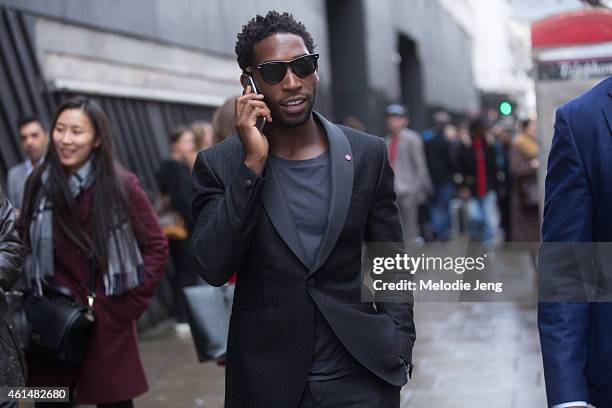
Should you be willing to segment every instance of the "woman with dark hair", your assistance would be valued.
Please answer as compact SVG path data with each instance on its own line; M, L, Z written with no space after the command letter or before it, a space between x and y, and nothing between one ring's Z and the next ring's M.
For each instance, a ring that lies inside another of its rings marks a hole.
M182 289L187 286L195 285L198 281L197 273L190 267L189 256L190 239L193 226L191 211L192 194L191 189L191 155L196 147L194 134L187 126L181 125L176 127L170 132L168 140L170 153L170 157L162 162L158 174L158 182L160 193L168 199L171 208L179 215L185 226L185 236L170 233L166 235L169 241L171 258L174 267L172 279L174 296L174 311L177 322L176 330L180 333L187 332L187 314Z
M24 213L24 241L26 248L25 284L33 289L55 284L68 288L79 303L87 304L91 265L95 265L95 301L93 305L95 325L85 354L77 368L63 366L33 355L28 355L29 386L68 386L72 388L76 402L108 407L130 407L134 397L145 392L148 387L139 355L135 323L148 304L163 273L168 252L167 243L147 196L139 184L137 177L120 166L114 158L110 124L100 105L89 98L77 97L64 102L59 108L52 122L50 146L45 161L30 177L26 191Z

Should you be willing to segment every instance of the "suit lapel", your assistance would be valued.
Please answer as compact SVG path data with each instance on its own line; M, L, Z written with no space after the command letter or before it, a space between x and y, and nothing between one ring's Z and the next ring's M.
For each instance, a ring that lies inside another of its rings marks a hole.
M336 243L341 232L344 227L350 204L353 182L354 173L352 151L349 143L346 137L340 128L333 124L314 111L315 118L323 125L329 142L330 158L330 208L327 228L320 245L314 267L310 270L309 275L313 274L326 260L329 256Z
M278 179L274 173L274 166L267 165L267 181L263 189L262 196L264 207L273 225L285 243L307 268L309 268L305 251L294 221L284 195L280 187Z

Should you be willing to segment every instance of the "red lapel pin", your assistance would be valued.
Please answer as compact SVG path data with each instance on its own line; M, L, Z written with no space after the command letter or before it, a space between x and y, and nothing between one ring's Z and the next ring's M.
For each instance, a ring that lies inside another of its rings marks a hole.
M346 156L345 154L345 158L347 161L351 161L352 159L351 155L347 154Z

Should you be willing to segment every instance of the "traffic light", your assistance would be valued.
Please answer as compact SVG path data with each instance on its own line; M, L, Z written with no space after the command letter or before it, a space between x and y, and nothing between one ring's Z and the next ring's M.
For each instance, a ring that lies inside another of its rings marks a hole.
M512 114L513 108L512 104L510 102L506 101L502 101L499 105L499 110L500 114L504 116L508 116Z

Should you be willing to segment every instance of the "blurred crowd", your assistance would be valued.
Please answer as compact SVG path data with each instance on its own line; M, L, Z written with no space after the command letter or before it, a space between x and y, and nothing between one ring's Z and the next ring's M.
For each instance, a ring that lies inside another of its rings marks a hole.
M494 247L506 242L539 242L540 192L538 183L539 155L535 121L531 119L516 121L510 118L496 118L495 111L470 119L461 118L454 121L451 115L443 110L435 111L432 116L432 127L420 134L410 129L410 117L407 107L397 104L387 106L386 113L388 155L395 172L396 189L406 242L447 241L461 234L467 234L470 239Z

